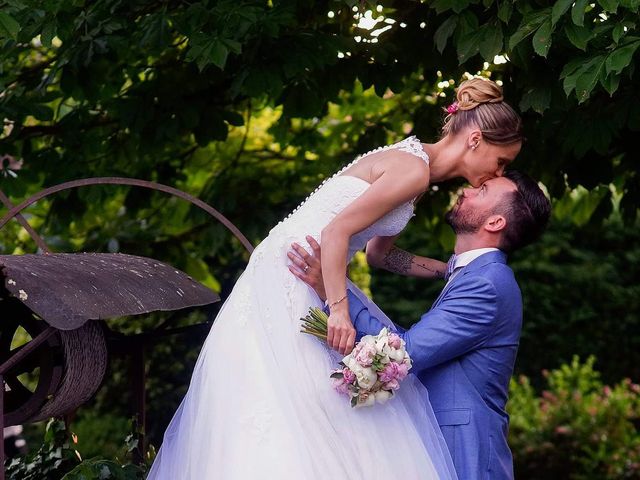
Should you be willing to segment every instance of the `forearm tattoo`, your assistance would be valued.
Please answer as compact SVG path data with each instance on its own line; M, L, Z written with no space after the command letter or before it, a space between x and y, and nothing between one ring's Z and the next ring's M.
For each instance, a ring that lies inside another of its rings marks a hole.
M396 247L392 247L384 256L383 261L384 268L391 272L408 275L413 265L419 268L432 273L438 278L443 278L445 272L442 270L430 267L421 262L417 261L416 256L406 251L400 249Z

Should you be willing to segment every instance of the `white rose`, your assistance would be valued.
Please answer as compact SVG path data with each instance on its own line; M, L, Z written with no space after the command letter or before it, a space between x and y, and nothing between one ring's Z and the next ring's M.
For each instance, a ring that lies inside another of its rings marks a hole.
M388 339L389 338L385 337L383 338L379 338L376 342L375 347L378 352L382 352L384 349L389 347L388 344Z
M356 360L355 359L351 354L349 354L342 359L342 363L348 368L352 370L353 370L356 365L358 365Z
M392 393L386 390L380 390L375 393L375 401L381 404L383 404L387 401L392 397Z
M376 338L374 336L370 335L365 335L360 341L360 343L366 344L373 345L375 346L376 342Z
M359 369L353 370L357 380L358 385L362 388L367 390L371 388L375 384L377 380L377 374L372 368L368 367L360 367Z
M375 402L375 395L371 393L367 392L363 392L363 393L359 395L358 400L356 404L356 407L364 407L373 406Z
M402 363L405 357L405 353L406 353L404 349L397 349L395 350L389 354L389 357L393 360L399 363Z
M409 367L410 369L412 366L412 361L409 355L405 351L405 355L402 363L403 363Z

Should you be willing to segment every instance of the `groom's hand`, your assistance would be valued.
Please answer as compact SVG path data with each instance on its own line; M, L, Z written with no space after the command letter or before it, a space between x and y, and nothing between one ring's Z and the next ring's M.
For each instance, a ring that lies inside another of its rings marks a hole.
M326 300L326 295L322 276L321 261L321 247L312 236L306 236L307 241L312 250L313 254L311 254L297 243L291 245L292 249L287 254L292 263L289 267L290 272L313 288L322 300Z

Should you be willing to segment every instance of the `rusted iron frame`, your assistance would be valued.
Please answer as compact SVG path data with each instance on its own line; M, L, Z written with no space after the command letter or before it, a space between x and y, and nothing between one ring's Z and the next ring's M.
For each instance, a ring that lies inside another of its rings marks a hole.
M20 212L34 203L51 194L77 187L95 185L118 185L137 186L172 194L197 206L207 212L225 226L241 243L249 253L253 252L254 247L232 222L214 208L201 200L175 188L149 181L118 177L96 177L67 182L45 189L33 195L15 207L0 190L0 199L10 211L0 220L0 230L14 217L22 225L43 252L50 253L48 246L23 217ZM142 350L139 355L133 355L131 364L133 371L134 395L136 395L136 410L144 432L146 414L144 353ZM23 359L51 336L57 330L51 326L30 342L27 347L22 349L0 366L0 385L4 391L3 374ZM174 329L164 332L162 336L181 333L187 330L192 330L207 324L202 324L184 328ZM4 480L4 445L0 445L0 480ZM4 407L3 402L4 392L0 390L0 429L3 429ZM144 434L139 434L139 451L143 456L144 448ZM144 337L140 346L144 349Z
M0 367L0 375L4 376L9 371L47 340L58 331L56 328L49 326L34 338L16 353L3 363Z
M43 343L49 339L57 330L53 327L48 327L44 331L40 333L14 355L11 357L0 366L0 431L4 431L4 374L37 349ZM5 476L4 461L5 461L4 440L0 446L0 480L4 480Z
M40 249L46 253L52 253L42 238L33 228L21 214L16 214L15 217L22 227L28 232L31 237L36 243ZM8 210L11 210L14 206L8 197L0 189L0 201L6 206Z
M241 233L237 227L218 211L203 201L187 193L172 187L154 182L130 178L118 177L95 177L71 181L50 187L39 192L33 195L18 205L10 209L8 213L0 220L0 229L17 214L39 200L51 194L78 187L93 185L119 185L136 186L164 192L174 195L195 205L207 212L225 226L241 243L249 253L252 253L254 248L247 238Z

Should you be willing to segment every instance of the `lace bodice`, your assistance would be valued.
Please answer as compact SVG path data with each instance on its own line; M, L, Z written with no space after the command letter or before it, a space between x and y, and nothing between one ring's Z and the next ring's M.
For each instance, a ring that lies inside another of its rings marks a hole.
M397 143L378 148L358 157L320 185L290 214L270 232L270 236L286 237L287 242L294 240L306 245L304 239L305 235L310 235L319 240L322 229L339 213L368 189L371 185L364 180L354 176L344 175L344 171L366 156L377 152L394 149L412 154L421 158L428 164L429 159L420 142L414 135ZM376 236L393 236L401 232L413 215L414 206L412 200L399 206L362 231L351 237L349 248L349 259L357 251L362 249L370 239Z

